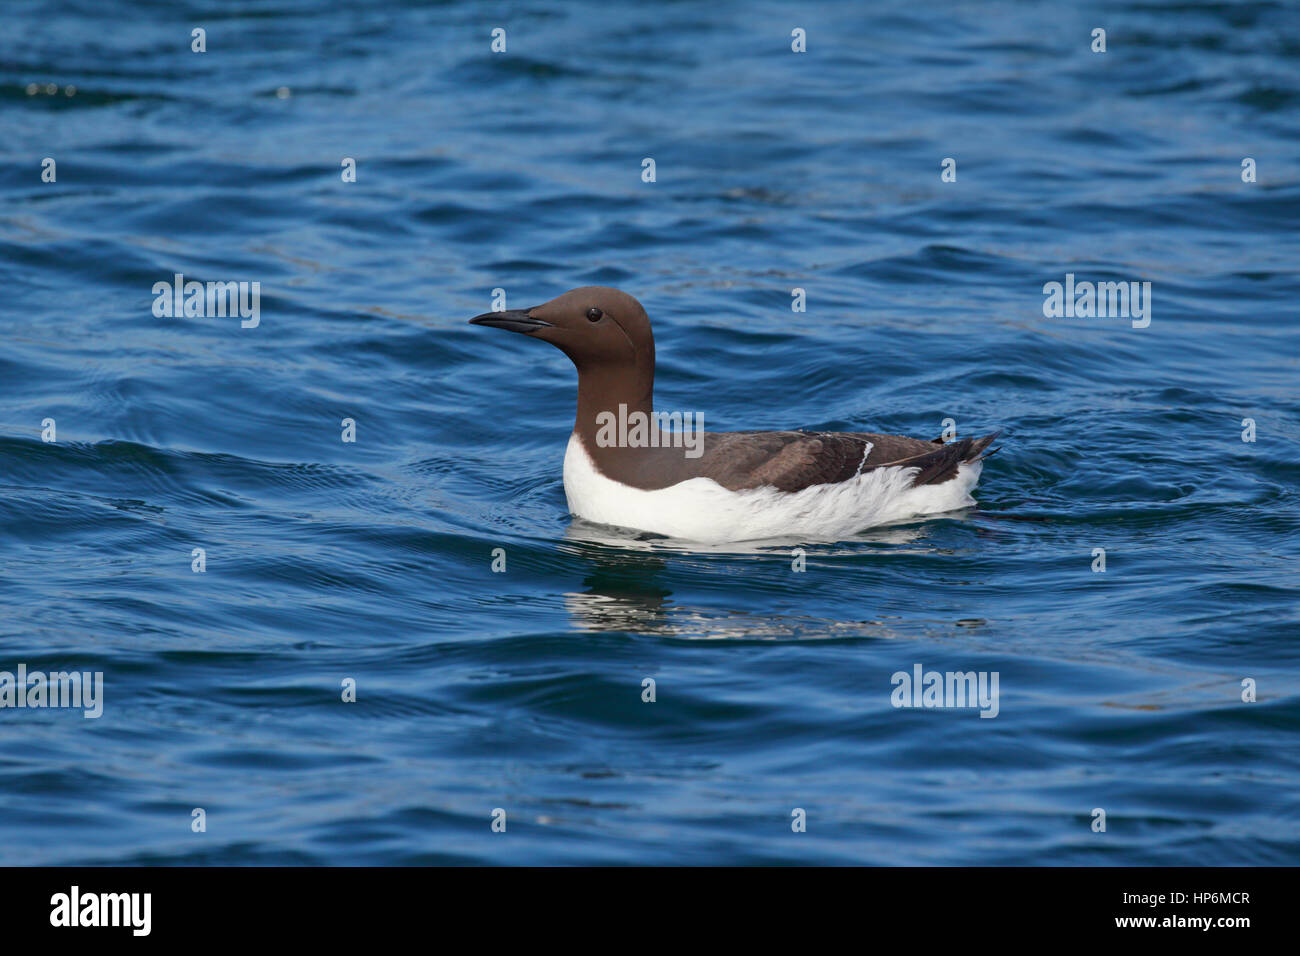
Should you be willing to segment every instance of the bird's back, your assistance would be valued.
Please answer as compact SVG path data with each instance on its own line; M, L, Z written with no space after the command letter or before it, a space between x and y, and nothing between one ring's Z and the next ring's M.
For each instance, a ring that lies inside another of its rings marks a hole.
M688 459L683 473L689 477L707 477L731 491L769 486L783 492L796 492L811 486L847 481L864 472L885 467L917 468L912 485L936 484L953 479L961 464L982 460L997 433L978 439L966 438L944 444L901 436L869 433L778 431L706 433L702 441L703 455L692 461Z

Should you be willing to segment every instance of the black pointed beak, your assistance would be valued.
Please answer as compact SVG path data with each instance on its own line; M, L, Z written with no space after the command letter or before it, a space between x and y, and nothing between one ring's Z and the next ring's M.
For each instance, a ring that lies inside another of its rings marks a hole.
M540 329L552 327L551 323L529 315L530 309L484 313L469 320L470 324L476 324L500 328L521 333L530 334Z

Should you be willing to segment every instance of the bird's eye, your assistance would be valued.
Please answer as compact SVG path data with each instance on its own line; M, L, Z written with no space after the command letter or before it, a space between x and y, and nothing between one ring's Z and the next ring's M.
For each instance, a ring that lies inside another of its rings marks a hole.
M601 309L594 307L587 310L586 317L592 322L598 322L603 317L603 313Z

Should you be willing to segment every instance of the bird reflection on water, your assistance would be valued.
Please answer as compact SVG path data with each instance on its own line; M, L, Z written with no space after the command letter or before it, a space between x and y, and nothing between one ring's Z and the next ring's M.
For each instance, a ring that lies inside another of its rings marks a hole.
M807 614L752 614L720 602L744 606L744 579L730 592L716 594L720 604L708 606L683 604L673 600L671 587L666 582L672 562L707 562L709 553L715 551L733 557L748 555L763 562L794 560L794 549L802 547L810 559L861 554L852 547L805 545L795 542L761 542L707 546L691 543L689 549L666 538L601 526L575 519L566 532L563 548L588 560L592 567L583 579L584 591L565 593L564 602L574 628L591 632L628 632L684 639L770 641L901 637L887 621L868 618L848 621ZM853 544L872 543L891 548L883 554L934 552L934 548L917 545L924 539L924 527L917 526L874 529L859 536Z

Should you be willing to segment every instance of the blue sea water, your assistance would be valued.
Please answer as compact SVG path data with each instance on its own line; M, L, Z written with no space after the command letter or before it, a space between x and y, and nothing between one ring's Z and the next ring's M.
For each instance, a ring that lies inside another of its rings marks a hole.
M66 709L0 709L0 864L832 863L837 864L1283 864L1300 862L1300 241L1300 10L1292 3L605 3L11 2L0 13L0 670L103 672L103 716ZM806 547L806 571L792 570L794 544L700 549L570 520L559 473L576 387L569 361L542 343L464 324L504 289L509 307L531 306L581 284L613 284L639 297L656 323L661 407L701 411L710 429L854 429L937 437L951 418L964 434L1005 430L970 509ZM893 707L893 674L914 669L998 673L999 712ZM260 319L154 316L152 286L173 277L261 283ZM1150 319L1044 316L1044 283L1077 280L1151 282Z

